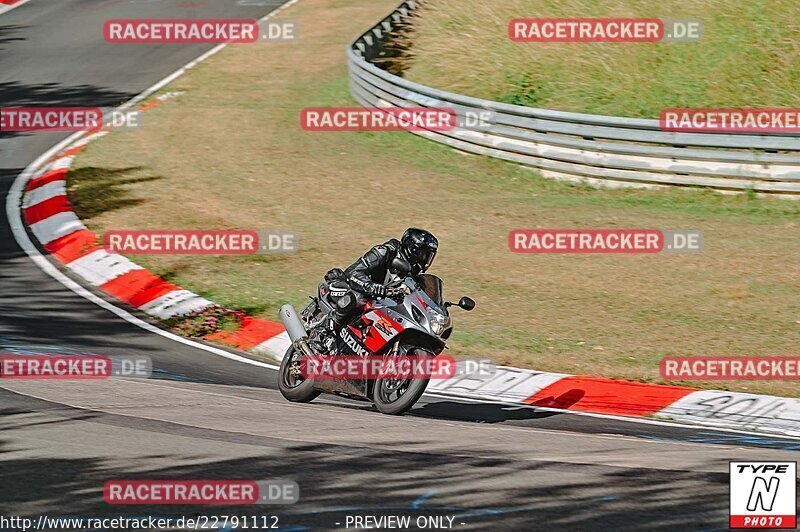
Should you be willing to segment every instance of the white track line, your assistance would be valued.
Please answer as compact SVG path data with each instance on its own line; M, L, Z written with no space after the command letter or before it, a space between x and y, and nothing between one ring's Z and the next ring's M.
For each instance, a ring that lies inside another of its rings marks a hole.
M40 156L17 176L8 194L6 204L7 217L13 234L18 244L33 261L46 273L78 295L111 312L121 318L143 329L174 341L187 345L236 361L256 366L277 370L279 366L254 360L217 348L193 341L161 329L104 300L80 285L62 273L40 253L27 234L22 219L20 207L25 185L40 167L56 154L85 135L87 132L76 132ZM166 77L116 109L118 111L123 111L134 106L184 74L193 67L224 49L228 45L223 43L216 46ZM290 0L258 21L259 23L269 19L300 0Z

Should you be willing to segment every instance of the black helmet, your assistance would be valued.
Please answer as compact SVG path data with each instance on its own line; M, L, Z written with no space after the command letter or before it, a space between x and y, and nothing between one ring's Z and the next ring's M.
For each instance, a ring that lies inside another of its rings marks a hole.
M401 239L401 253L412 266L412 273L417 274L425 272L431 265L436 255L438 247L438 241L433 234L425 230L417 228L408 228L404 233Z

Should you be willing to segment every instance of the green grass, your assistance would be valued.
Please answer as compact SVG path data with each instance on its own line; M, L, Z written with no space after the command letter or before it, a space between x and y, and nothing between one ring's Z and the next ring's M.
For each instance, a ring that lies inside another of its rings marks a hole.
M491 3L481 0L428 0L419 11L409 38L412 43L410 56L405 59L405 77L438 88L513 104L606 115L654 118L665 108L704 107L800 107L800 3L789 0L754 1L704 0L513 0ZM639 17L698 19L704 22L704 37L698 42L654 43L513 43L507 36L507 22L519 17Z

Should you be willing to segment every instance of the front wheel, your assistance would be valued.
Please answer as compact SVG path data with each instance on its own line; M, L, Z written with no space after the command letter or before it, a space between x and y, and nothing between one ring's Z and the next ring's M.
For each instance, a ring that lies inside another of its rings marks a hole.
M300 373L300 355L293 346L288 349L281 362L278 378L278 386L281 393L287 400L294 402L310 402L322 393L314 388L314 384L313 379L304 379Z
M378 378L373 386L372 400L379 412L391 415L399 415L410 409L417 402L424 392L430 379L412 378L406 379ZM417 351L413 354L419 357L427 356L433 358L432 354L422 351Z

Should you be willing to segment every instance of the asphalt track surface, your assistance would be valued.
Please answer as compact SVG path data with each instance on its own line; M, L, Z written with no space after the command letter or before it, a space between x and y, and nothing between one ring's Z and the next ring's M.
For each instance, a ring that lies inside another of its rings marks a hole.
M158 378L149 380L120 379L90 383L4 381L0 387L0 516L108 516L277 515L279 530L345 529L347 516L452 516L454 529L476 530L727 529L728 460L796 460L800 442L791 439L687 428L427 397L406 417L381 416L367 404L324 396L308 406L287 403L275 389L275 372L247 365L147 332L76 295L39 269L17 245L4 214L0 227L0 351L41 350L151 356ZM114 45L103 43L100 27L107 18L260 18L280 4L244 7L231 0L192 2L178 0L34 0L0 17L0 106L118 106L212 47L208 45ZM107 506L101 495L106 480L134 478L195 479L293 479L301 486L300 502L292 506L221 508ZM0 134L0 193L5 197L16 175L67 134Z

